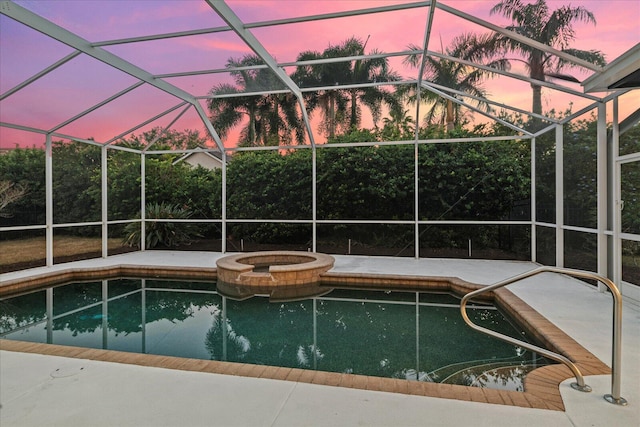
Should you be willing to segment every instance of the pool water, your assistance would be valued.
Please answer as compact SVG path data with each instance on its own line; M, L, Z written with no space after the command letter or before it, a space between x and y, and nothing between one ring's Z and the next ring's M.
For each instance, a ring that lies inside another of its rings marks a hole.
M514 390L522 390L522 379L527 372L549 362L524 349L484 335L469 328L461 318L458 298L448 294L337 289L321 297L289 302L269 302L268 298L258 296L238 302L217 293L215 283L136 279L117 279L65 285L0 300L0 338L7 339L203 359L299 368ZM527 340L526 334L516 328L494 306L474 305L468 312L474 322L507 335Z

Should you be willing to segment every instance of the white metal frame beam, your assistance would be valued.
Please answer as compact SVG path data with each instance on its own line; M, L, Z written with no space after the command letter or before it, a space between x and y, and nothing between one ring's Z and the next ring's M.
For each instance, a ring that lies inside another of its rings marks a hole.
M513 124L504 120L494 116L486 112L479 108L466 103L465 102L434 87L430 83L422 82L422 87L442 97L455 103L470 109L480 114L492 119L517 132L520 132L524 134L529 136L533 136L532 133ZM515 140L520 136L514 136Z
M274 20L254 22L244 24L244 28L249 29L301 23L322 20L342 18L363 15L421 8L430 6L431 1L418 2L385 6L322 14L312 15ZM201 29L144 36L103 41L94 43L93 46L104 46L149 41L190 36L210 34L232 30L231 26L220 26Z
M277 63L278 67L288 67L345 62L367 59L376 59L403 56L407 56L411 54L419 54L423 51L415 50L405 50L401 51L384 53L356 55L342 57L315 59L310 60L296 61ZM265 69L270 68L264 64L255 64L257 65L211 69L159 74L154 76L158 78L169 78L208 74L228 73L234 71Z
M597 146L596 150L597 156L596 189L597 205L597 273L605 277L612 277L612 274L608 270L609 251L606 232L608 228L609 201L607 180L608 168L610 163L608 159L607 138L606 105L602 103L598 105L597 114L597 137L596 142ZM606 286L598 282L598 289L602 292L606 291Z
M297 98L310 141L312 146L315 146L315 139L311 127L304 100L300 89L278 64L275 60L253 34L245 28L244 24L226 3L218 1L209 0L205 0L209 5L234 31L247 45L251 49L258 55L275 74L290 90Z
M156 78L149 72L99 47L94 47L92 43L28 10L12 2L5 1L0 9L1 13L16 21L21 23L70 47L140 80L177 98L197 106L199 102L189 93L161 79ZM214 139L221 150L225 149L219 139L215 133Z
M175 118L156 135L154 139L147 144L142 150L142 152L148 152L151 147L164 135L165 135L168 130L187 112L191 105L187 105Z
M230 27L217 27L206 31L226 31L233 30L265 61L266 65L253 67L258 68L270 67L297 97L312 145L314 140L301 92L322 89L316 88L300 89L282 70L283 66L302 65L298 62L278 64L247 29L352 16L416 8L429 7L429 14L425 36L425 46L426 50L434 11L438 8L491 29L514 39L550 53L556 54L576 64L584 66L579 59L492 24L436 2L422 2L317 15L279 20L245 24L240 21L224 2L215 2L207 0L213 9L228 23ZM91 43L11 2L4 2L2 13L77 50L2 96L7 96L72 59L81 52L91 56L185 101L195 105L200 97L196 97L162 80L162 77L172 77L205 73L207 71L198 71L190 73L178 73L155 76L100 48L100 45L119 44L115 41L109 42ZM598 97L581 93L565 87L498 70L435 52L425 51L423 53L515 78L596 101L602 101ZM312 61L320 63L350 61L365 58L394 56L410 54L410 51L388 54L362 55L346 58L337 58ZM109 102L119 95L110 98L70 119L48 131L52 132ZM156 38L191 35L195 33L184 32L160 35ZM120 40L119 43L142 41L155 38L140 37ZM215 132L213 138L221 151L225 148ZM198 111L207 128L208 118ZM230 70L209 70L214 73ZM406 84L411 82L400 82L396 84ZM203 33L199 29L196 33ZM422 72L418 74L420 80Z
M558 123L559 120L542 115L534 113L515 107L511 106L486 98L481 97L457 90L441 85L430 82L426 83L431 87L439 89L443 91L455 94L479 101L488 103L488 104L529 116L537 118L552 123Z
M37 73L33 76L24 81L11 89L0 95L0 101L6 98L15 93L46 75L73 59L78 56L82 52L76 51L68 55L46 68Z
M94 47L91 42L84 39L64 28L59 26L24 8L12 2L5 2L8 4L0 10L1 13L31 28L89 56L155 87L173 96L188 102L194 102L193 97L188 93L162 80L157 79L149 72L105 50L98 47Z
M141 81L139 81L134 84L115 94L110 97L105 99L97 104L85 110L73 117L57 125L49 130L48 132L54 132L73 122L90 113L103 106L133 90L139 87L145 83Z
M530 83L571 94L576 96L594 101L602 101L602 98L592 95L583 93L579 91L563 86L546 81L537 80L526 76L506 71L496 69L488 66L457 58L433 51L429 51L428 54L432 56L466 65L494 73Z
M423 48L421 53L421 60L416 83L416 107L415 105L416 118L414 140L414 235L414 258L419 259L420 255L420 247L419 200L419 145L418 143L419 139L420 125L419 121L421 106L421 89L423 81L424 71L426 60L426 54L430 40L435 10L434 4L437 0L433 0L429 7L423 39Z
M558 123L555 127L555 204L555 223L556 245L556 267L564 267L564 145L563 130L564 126Z
M476 17L446 5L438 3L436 7L447 12L496 32L512 39L518 42L529 46L547 53L555 55L569 62L599 73L603 68L569 54L563 52L522 35Z
M132 133L137 130L145 126L174 111L188 104L188 102L182 102L162 112L155 116L150 118L127 130L113 137L104 144L106 145L113 144L113 143L127 135Z

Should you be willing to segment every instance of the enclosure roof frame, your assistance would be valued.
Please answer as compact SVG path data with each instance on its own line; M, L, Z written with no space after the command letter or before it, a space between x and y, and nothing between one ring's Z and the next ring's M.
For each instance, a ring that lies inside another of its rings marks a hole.
M367 58L384 58L421 53L423 57L421 66L416 71L416 75L400 81L371 83L364 86L382 85L415 84L419 87L425 87L422 81L425 55L452 61L501 75L563 92L598 103L606 99L590 94L604 84L611 85L616 77L638 63L640 55L640 42L604 69L578 58L437 1L422 1L320 14L254 22L243 22L224 1L204 0L210 7L227 25L186 31L91 42L64 28L9 0L2 0L0 4L0 13L57 41L72 48L72 52L0 95L0 101L12 95L19 96L21 90L75 58L84 54L136 79L136 83L103 99L92 106L48 129L40 129L20 123L0 122L0 126L76 140L84 140L57 131L119 98L123 95L146 84L178 99L181 103L102 143L107 145L112 144L130 132L146 125L187 103L193 107L219 151L223 153L227 149L199 101L212 97L193 94L166 81L165 78L234 71L230 69L195 70L178 73L154 74L104 49L102 47L222 32L234 32L254 52L263 60L264 64L245 68L250 69L268 68L273 71L287 88L236 94L237 96L260 95L275 93L291 93L296 97L311 146L315 147L316 143L302 93L330 88L301 88L284 72L284 67L296 66L304 64L354 61ZM404 51L315 60L278 63L250 30L260 28L397 11L427 9L423 51ZM431 29L435 10L440 10L582 67L594 71L594 75L583 82L584 93L559 84L534 79L428 50ZM460 93L452 88L447 89L428 85L432 89L443 90L443 96L464 96L477 100L473 95ZM534 114L521 109L511 110L553 122L558 122L553 118ZM491 112L476 111L498 122L502 120ZM357 85L337 85L339 90ZM473 106L457 100L457 102L476 110ZM522 131L517 126L511 125L513 131ZM494 105L506 105L496 101L490 101ZM421 105L416 105L418 116Z

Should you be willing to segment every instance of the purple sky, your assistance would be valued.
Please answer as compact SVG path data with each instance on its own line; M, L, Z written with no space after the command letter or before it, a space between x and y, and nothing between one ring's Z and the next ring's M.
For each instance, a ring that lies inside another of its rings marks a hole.
M226 25L205 2L197 0L121 1L93 0L25 0L16 3L92 42ZM134 83L136 79L88 57L81 55L19 92L0 101L0 121L49 129ZM428 7L375 15L253 29L253 33L268 51L280 62L294 61L298 53L305 50L321 51L352 36L368 41L367 48L387 52L406 50L408 44L422 45ZM230 57L237 58L251 52L232 31L205 35L104 47L110 52L154 74L222 68ZM4 16L0 16L0 94L5 92L70 53L71 49ZM640 0L571 1L571 6L583 6L594 13L598 25L576 24L575 48L601 50L610 62L640 41ZM106 106L63 128L58 132L104 141L178 104L177 100L146 84ZM405 1L374 1L236 0L227 3L244 22L254 22L400 3ZM488 32L483 28L440 10L436 10L429 49L438 51L449 44L452 38L463 32ZM530 108L531 92L528 84L503 77L484 83L491 99L526 109ZM167 78L168 82L199 96L205 95L214 84L231 80L226 73L206 76ZM489 15L489 10L497 1L474 1L442 0L444 4L502 26L510 24L504 17ZM574 111L590 103L578 97L546 90L543 94L543 110L564 109L572 102ZM0 147L39 144L44 140L42 135L0 128ZM191 109L173 127L178 130L194 128L204 133L204 126ZM622 114L639 105L638 94L622 97ZM390 60L393 69L408 77L416 72L403 66L399 57ZM167 124L179 113L180 109L136 132ZM555 9L570 2L547 0L550 8ZM582 81L589 73L571 72ZM582 93L582 87L577 84L573 87Z

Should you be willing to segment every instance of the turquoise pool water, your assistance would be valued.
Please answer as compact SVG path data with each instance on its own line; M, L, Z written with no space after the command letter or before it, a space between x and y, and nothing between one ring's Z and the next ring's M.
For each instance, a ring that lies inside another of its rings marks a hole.
M336 289L323 296L299 301L270 303L268 298L258 296L242 301L236 301L218 294L215 283L132 279L119 279L65 285L0 300L0 338L7 339L164 355L309 369L517 390L522 390L522 377L532 369L548 363L535 354L476 332L465 325L460 315L458 298L447 294ZM474 306L469 312L473 322L509 335L526 339L526 334L518 330L493 306Z

